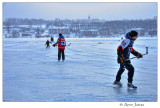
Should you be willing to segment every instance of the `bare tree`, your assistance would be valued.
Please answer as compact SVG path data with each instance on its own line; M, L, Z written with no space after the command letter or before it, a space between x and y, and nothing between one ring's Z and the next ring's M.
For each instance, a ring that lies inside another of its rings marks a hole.
M9 21L5 21L7 22L4 22L5 27L6 25L7 32L9 35L10 31L11 23Z

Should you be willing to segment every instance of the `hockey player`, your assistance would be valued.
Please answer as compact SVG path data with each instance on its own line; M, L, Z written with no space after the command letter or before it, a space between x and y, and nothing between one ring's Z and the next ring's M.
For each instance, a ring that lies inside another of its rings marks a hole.
M54 40L53 36L52 38L51 36L50 41L53 42Z
M56 43L52 45L55 47L58 43L58 63L60 61L61 57L62 54L62 59L64 63L65 57L65 53L64 52L66 44L66 42L64 37L60 32L59 37L60 38L58 38Z
M132 65L130 59L129 61L130 53L131 53L137 57L138 59L143 57L144 56L140 53L134 50L133 47L134 42L137 38L138 37L138 33L135 31L130 31L132 32L128 32L125 37L125 38L118 47L117 50L118 57L117 60L120 65L120 67L118 72L116 76L116 81L115 79L114 84L121 86L122 86L122 83L120 82L122 73L124 72L125 68L128 70L128 87L131 88L129 87L134 88L138 88L132 84L134 72L134 67Z
M49 48L50 50L50 43L51 43L48 39L45 44L46 45L46 49Z

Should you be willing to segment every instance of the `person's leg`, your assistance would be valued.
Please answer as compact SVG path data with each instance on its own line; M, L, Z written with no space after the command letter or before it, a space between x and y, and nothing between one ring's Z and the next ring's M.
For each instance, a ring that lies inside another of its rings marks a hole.
M62 59L64 62L65 58L64 49L63 51L62 49Z
M121 79L121 76L125 69L125 68L124 64L120 64L120 67L118 73L117 71L116 80L118 83Z
M58 49L58 61L60 61L61 57L61 51L62 50Z
M131 63L127 63L126 65L125 63L125 66L128 71L128 82L132 83L133 79L134 72L134 68Z

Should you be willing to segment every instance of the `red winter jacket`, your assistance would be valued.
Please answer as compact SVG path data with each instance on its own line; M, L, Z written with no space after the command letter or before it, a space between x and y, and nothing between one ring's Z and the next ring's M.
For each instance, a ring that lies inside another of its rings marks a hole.
M61 36L57 39L58 49L65 50L66 42L64 38L64 37Z

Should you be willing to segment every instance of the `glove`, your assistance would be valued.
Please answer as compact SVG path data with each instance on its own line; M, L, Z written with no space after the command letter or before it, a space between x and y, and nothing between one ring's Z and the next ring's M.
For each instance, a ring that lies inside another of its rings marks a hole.
M144 56L140 53L139 52L137 56L136 56L138 59L143 57Z
M57 45L55 44L51 45L54 47Z

